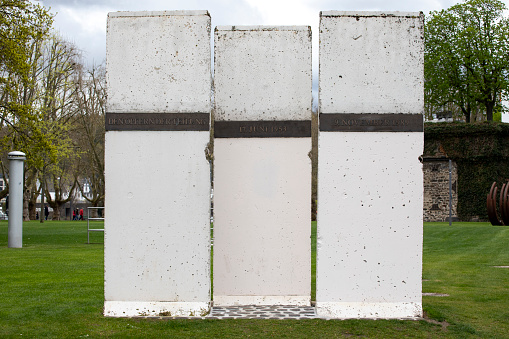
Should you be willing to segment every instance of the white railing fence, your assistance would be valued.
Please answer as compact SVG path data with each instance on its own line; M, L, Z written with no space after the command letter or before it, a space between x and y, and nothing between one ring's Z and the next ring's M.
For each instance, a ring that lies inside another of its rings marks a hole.
M103 217L95 217L91 218L90 215L90 211L93 209L99 210L100 209L104 210L104 207L87 207L87 243L90 244L90 232L104 232L104 227L102 228L90 228L90 221L93 220L103 220L104 222L104 212L102 213Z

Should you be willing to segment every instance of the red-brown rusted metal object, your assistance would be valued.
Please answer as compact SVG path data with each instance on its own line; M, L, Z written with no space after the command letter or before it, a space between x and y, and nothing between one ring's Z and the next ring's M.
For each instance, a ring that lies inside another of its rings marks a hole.
M502 221L500 218L497 211L497 206L496 202L497 194L498 189L495 181L491 187L490 191L487 197L487 204L488 218L492 225L497 226L505 225L509 225L509 215L508 196L509 184L504 184L501 189L499 201L500 205L500 210L502 217Z
M501 197L500 204L500 209L503 210L504 215L502 219L504 225L509 225L509 195L508 197L509 191L509 182L504 184L506 186L502 188L501 193L502 199Z
M503 225L509 225L509 209L507 205L508 200L507 196L509 185L508 183L504 183L502 187L500 192L499 203L499 209Z

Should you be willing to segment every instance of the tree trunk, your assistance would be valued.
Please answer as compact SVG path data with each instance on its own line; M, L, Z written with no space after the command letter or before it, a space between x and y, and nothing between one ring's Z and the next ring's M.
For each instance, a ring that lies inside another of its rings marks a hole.
M52 220L56 221L60 220L60 209L61 205L55 202L54 204L51 204L51 206L53 209L53 213Z
M493 116L494 102L489 102L485 104L486 108L486 111L487 121L493 121Z
M30 191L27 189L25 189L23 196L23 221L28 221L30 220L29 215L29 209Z
M44 176L45 171L44 168L42 172L41 185L42 185L41 188L42 193L41 196L41 210L39 218L40 219L40 223L44 223L45 217L46 219L45 212L45 193L46 195L45 189L46 185L45 180L45 174Z
M33 202L31 198L28 203L28 210L29 220L36 220L36 203Z
M461 109L465 117L465 121L466 123L470 123L471 121L471 109L470 105L467 104L467 107L460 106Z
M37 198L40 196L39 191L36 186L30 193L29 203L28 207L29 211L29 216L30 220L36 220L37 206Z
M28 170L25 179L25 190L23 194L23 220L26 221L33 220L35 217L35 211L32 217L30 208L33 201L32 195L33 195L34 186L36 186L36 172L32 170Z

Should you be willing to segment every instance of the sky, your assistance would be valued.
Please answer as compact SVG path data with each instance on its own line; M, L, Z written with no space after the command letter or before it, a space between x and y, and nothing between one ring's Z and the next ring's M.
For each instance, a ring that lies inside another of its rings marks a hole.
M313 97L316 97L318 78L318 35L319 15L320 11L330 10L353 11L392 11L417 12L422 11L426 16L431 11L445 9L460 1L457 0L303 0L127 0L30 0L50 8L51 13L56 14L53 25L57 32L67 40L72 42L82 51L85 64L89 67L105 62L106 46L106 22L108 13L118 11L196 10L208 10L211 16L212 29L217 26L230 25L301 25L311 26L313 34ZM505 5L509 8L509 0L504 0Z

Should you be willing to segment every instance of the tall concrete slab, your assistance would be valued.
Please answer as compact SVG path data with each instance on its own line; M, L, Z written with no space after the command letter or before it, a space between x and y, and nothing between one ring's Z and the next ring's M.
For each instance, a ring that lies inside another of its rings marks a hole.
M231 26L215 28L215 50L214 81L215 85L214 162L214 305L309 305L311 278L310 261L311 162L308 154L311 148L311 32L309 27L266 27Z
M105 316L165 315L200 316L209 311L210 293L210 168L205 152L209 139L209 124L211 105L210 16L207 11L167 11L163 12L125 12L109 13L107 37L107 69L108 95L106 119L106 131L105 174L106 178L105 263Z
M316 307L318 316L333 318L400 318L421 316L422 228L422 166L418 159L423 149L423 17L421 13L383 12L344 12L331 11L320 13L320 51L319 102L320 116L318 181L318 223Z

